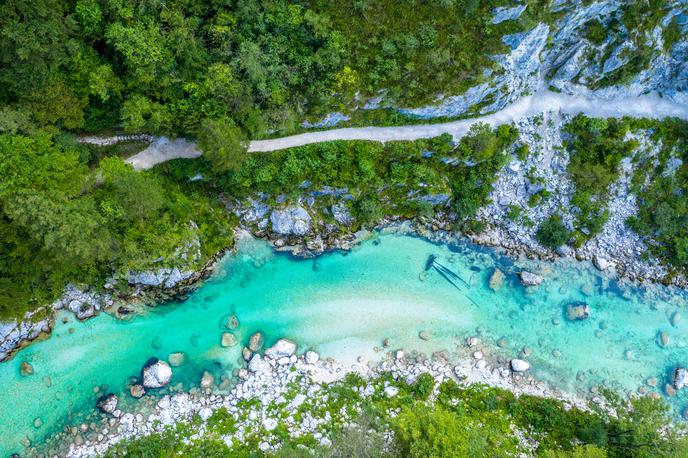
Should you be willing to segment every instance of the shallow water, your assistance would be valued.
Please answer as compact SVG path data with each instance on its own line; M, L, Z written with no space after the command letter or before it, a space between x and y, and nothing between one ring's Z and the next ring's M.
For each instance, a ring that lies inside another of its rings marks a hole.
M24 437L36 442L67 425L79 425L95 406L94 386L106 386L126 403L134 403L122 390L151 355L165 360L170 352L183 351L189 355L187 365L174 369L172 384L182 382L187 387L197 384L204 369L212 370L218 376L238 366L241 347L221 348L219 343L227 315L235 312L241 324L236 333L242 343L256 330L266 332L268 343L285 336L299 342L299 352L311 348L326 356L352 362L360 355L372 360L382 356L372 350L388 337L393 347L429 352L460 347L468 336L477 335L498 354L514 358L525 345L534 351L529 359L536 376L564 390L585 392L604 381L620 391L636 391L648 377L658 377L660 389L669 380L674 366L688 364L686 322L672 328L668 317L688 304L686 293L682 291L658 286L650 291L627 285L621 287L586 263L564 261L553 263L513 262L493 252L464 243L437 246L422 239L389 233L360 246L349 254L331 253L314 260L299 260L273 253L264 242L243 242L238 253L225 258L212 278L185 302L159 307L129 321L118 321L105 314L85 322L58 322L51 338L31 345L0 368L0 456L21 451ZM534 289L524 289L513 272L524 266L545 273L545 283ZM458 289L433 270L424 272L428 255L436 254L439 262L460 276L470 287L457 280ZM585 300L591 307L591 319L569 323L563 314L566 303ZM505 283L496 294L486 286L495 265L507 272ZM677 412L685 407L688 395L684 392L669 400ZM19 376L20 362L29 361L36 372L30 377ZM667 349L656 344L659 331L666 331L671 339ZM428 330L433 338L428 343L417 338L420 330ZM506 339L506 348L498 349L494 343L500 338ZM579 370L586 376L583 382L575 380ZM44 423L38 429L32 424L37 417ZM624 356L629 349L634 355L630 361Z

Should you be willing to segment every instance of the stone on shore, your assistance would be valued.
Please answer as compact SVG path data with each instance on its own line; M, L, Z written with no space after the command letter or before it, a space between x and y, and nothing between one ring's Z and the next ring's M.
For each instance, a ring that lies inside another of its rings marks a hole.
M673 382L675 389L679 390L683 388L688 385L688 371L684 368L680 367L675 369L673 376Z
M262 333L260 332L255 332L250 338L248 347L250 351L254 352L258 352L263 347L264 343L264 337Z
M96 405L99 410L104 413L109 414L113 414L117 408L118 400L117 396L112 393L109 393L105 395L100 397L97 401Z
M140 384L134 384L132 385L131 385L129 390L130 394L133 398L139 399L145 395L145 388Z
M221 341L221 346L224 347L232 347L237 345L238 341L235 335L229 332L225 332L222 334Z
M285 339L280 339L271 347L265 350L265 356L269 357L273 359L278 359L284 357L289 357L295 354L297 348L297 344L289 340Z
M254 354L249 363L248 368L250 372L257 373L267 373L271 371L271 367L269 363L258 354Z
M168 357L168 361L171 367L179 367L185 364L186 360L186 354L183 352L172 352L174 353L170 353Z
M540 285L543 281L543 277L541 275L530 272L524 270L519 273L519 276L522 284L526 286L536 286Z
M488 286L492 291L497 292L503 285L505 277L504 273L498 268L495 269L491 276L489 280Z
M524 372L530 369L530 364L527 362L523 360L519 359L511 359L510 364L512 371L517 372Z
M615 267L616 265L614 262L607 259L598 255L593 256L593 263L596 268L601 271L604 271L611 268Z
M313 364L317 363L320 357L319 354L313 351L307 351L304 356L305 362L308 364Z
M590 310L589 306L585 303L581 302L576 302L567 304L566 311L566 316L569 321L574 321L585 320L590 317Z
M29 363L25 361L23 361L20 366L20 374L23 376L28 376L33 375L34 371L34 370L33 366Z
M172 376L172 372L171 368L167 363L156 358L150 358L144 366L141 373L142 383L145 388L160 388L168 384Z
M204 371L202 375L200 383L200 387L204 389L211 389L214 384L214 377L210 372L206 371Z

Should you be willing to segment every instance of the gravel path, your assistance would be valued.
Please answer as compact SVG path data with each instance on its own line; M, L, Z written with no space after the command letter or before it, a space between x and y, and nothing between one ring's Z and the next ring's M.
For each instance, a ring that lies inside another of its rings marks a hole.
M591 117L615 117L626 116L659 118L669 116L675 116L688 119L688 107L662 98L656 95L647 95L625 99L603 100L582 95L576 96L554 93L547 90L543 90L533 95L525 97L497 112L486 116L438 124L415 125L410 126L346 128L307 133L275 139L252 141L249 147L249 152L262 152L271 151L326 141L339 140L375 140L379 141L410 140L435 137L447 132L457 140L467 133L471 125L477 122L485 122L494 126L511 122L523 117L535 115L548 111L559 111L569 114L575 114L582 112Z
M576 96L556 93L546 90L542 90L533 95L524 97L518 101L495 113L480 117L438 124L425 124L405 126L345 128L299 134L280 138L251 141L248 148L248 152L268 152L315 143L338 140L370 140L377 141L412 140L435 137L448 132L456 141L466 134L472 125L477 122L485 122L494 126L511 122L523 117L530 116L549 111L557 111L568 114L576 114L580 112L593 117L616 117L625 116L658 118L673 116L688 119L688 107L662 98L655 94L621 99L601 99L584 94ZM156 140L146 149L126 160L137 169L148 169L159 163L178 158L195 158L203 154L196 148L194 143L181 139L172 140L162 137Z

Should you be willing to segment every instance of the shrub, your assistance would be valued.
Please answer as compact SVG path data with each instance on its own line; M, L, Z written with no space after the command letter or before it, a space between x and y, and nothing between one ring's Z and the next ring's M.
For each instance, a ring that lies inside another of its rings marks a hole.
M536 238L540 244L551 249L555 249L567 243L571 236L570 232L563 223L561 216L557 214L553 214L545 221L541 224L536 233Z

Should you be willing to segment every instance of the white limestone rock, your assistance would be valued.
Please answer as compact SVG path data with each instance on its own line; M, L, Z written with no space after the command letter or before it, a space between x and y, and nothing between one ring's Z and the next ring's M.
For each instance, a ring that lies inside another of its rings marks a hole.
M530 369L530 364L527 362L523 360L519 359L511 359L510 364L512 371L517 372L524 372Z
M307 364L313 364L317 363L320 358L319 354L313 351L307 351L304 356L304 359Z
M270 218L272 225L272 229L276 234L285 235L302 236L307 234L310 230L311 226L311 217L303 207L298 206L272 211Z
M172 376L172 369L167 363L156 358L152 358L144 365L141 376L142 380L142 385L146 388L160 388L168 384Z
M297 348L297 344L289 340L285 339L279 339L272 347L268 348L265 352L265 356L269 357L276 360L285 357L289 357L295 354Z

